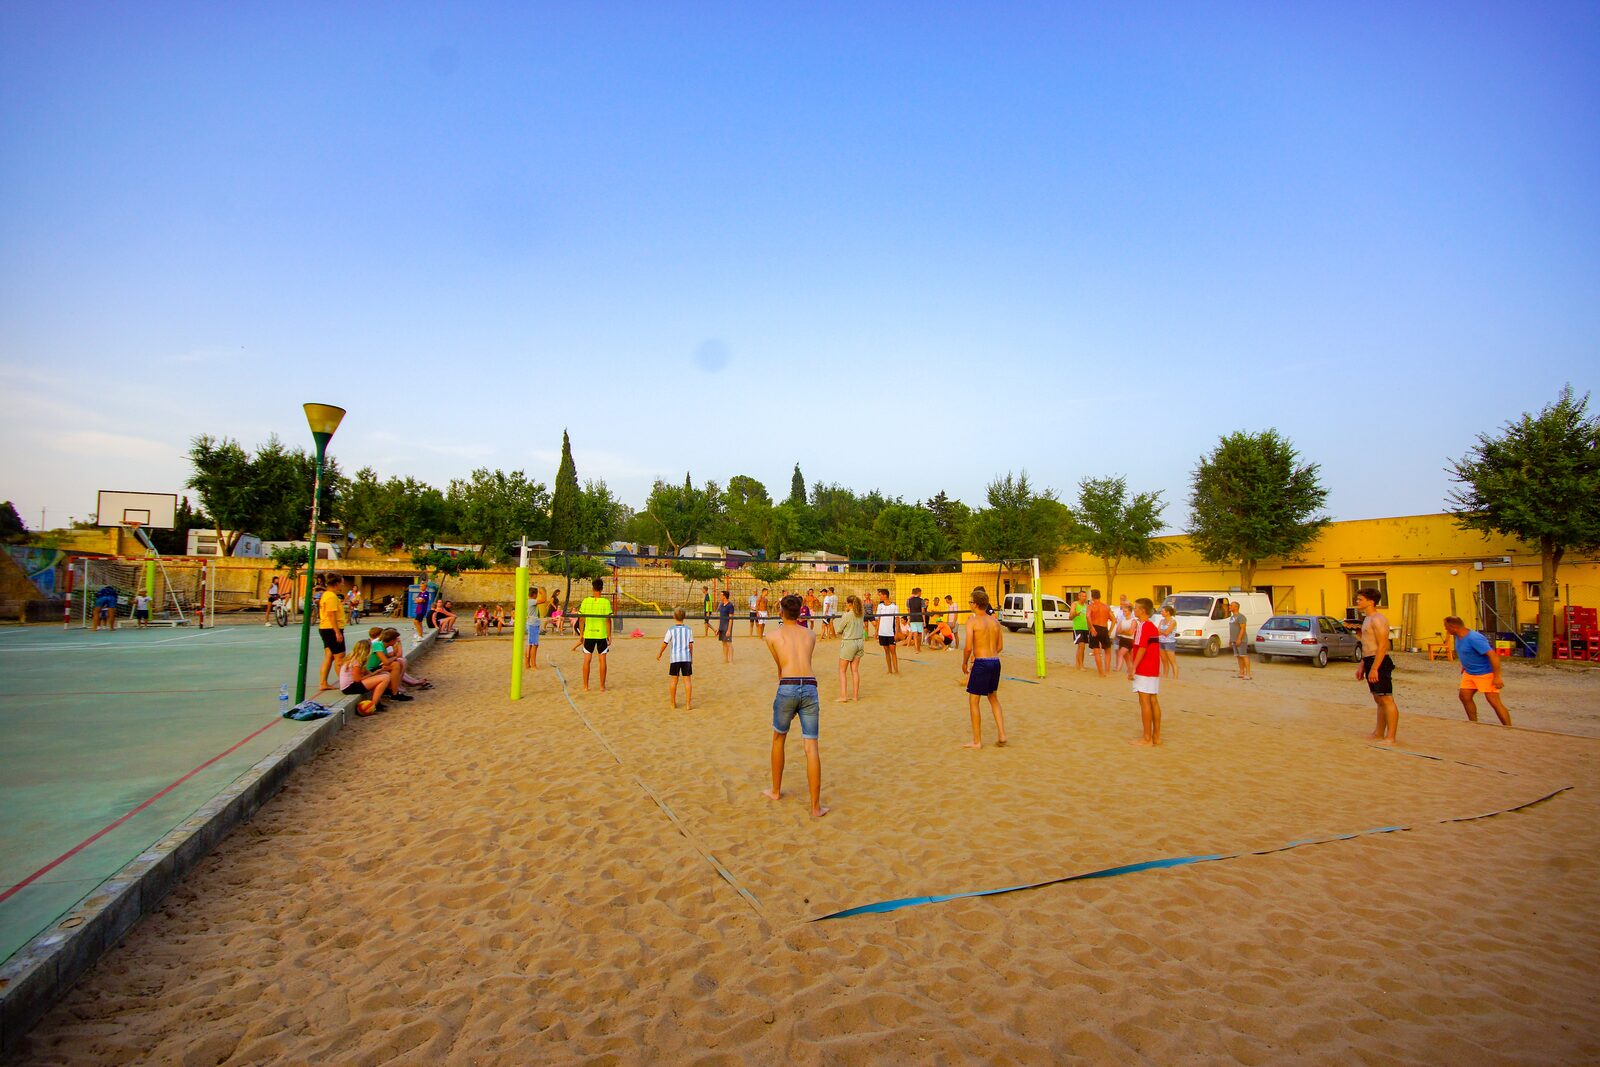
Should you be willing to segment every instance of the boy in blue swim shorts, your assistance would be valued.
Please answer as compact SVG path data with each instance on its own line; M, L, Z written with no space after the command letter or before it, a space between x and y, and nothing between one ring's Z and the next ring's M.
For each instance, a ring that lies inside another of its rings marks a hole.
M764 793L771 800L780 801L787 735L795 717L800 717L806 761L806 771L812 817L824 817L830 810L820 804L819 702L817 681L812 670L812 656L817 638L815 631L798 623L803 600L798 595L788 594L779 603L780 627L763 637L778 669L778 687L773 703L771 762L772 788Z
M982 747L980 698L987 697L998 731L998 747L1005 747L1007 743L1002 711L997 694L1000 677L1000 653L1003 649L1003 630L989 610L990 602L986 592L980 588L973 591L969 604L972 610L967 625L967 639L963 659L963 673L969 673L967 692L973 739L962 747L977 749Z

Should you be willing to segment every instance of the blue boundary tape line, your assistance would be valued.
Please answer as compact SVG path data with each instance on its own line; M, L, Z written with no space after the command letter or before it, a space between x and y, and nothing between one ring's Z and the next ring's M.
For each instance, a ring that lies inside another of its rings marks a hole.
M1128 864L1031 883L1001 888L940 895L900 898L855 907L815 917L810 921L820 921L869 914L881 914L913 906L946 902L952 900L1005 894L1071 882L1112 877L1144 871L1277 853L1300 847L1350 840L1358 837L1409 831L1412 826L1394 825L1320 838L1293 841L1277 847L1220 854L1171 857ZM1519 811L1537 805L1574 787L1567 785L1532 800L1513 806L1477 815L1438 820L1435 824L1467 822Z
M623 768L640 788L661 810L690 845L713 867L716 872L750 904L764 920L765 914L755 896L739 883L729 870L696 840L687 827L654 790L626 765L622 758L608 741L584 714L572 698L564 674L558 665L553 668L561 683L563 695L569 705L588 729L592 732L619 766Z

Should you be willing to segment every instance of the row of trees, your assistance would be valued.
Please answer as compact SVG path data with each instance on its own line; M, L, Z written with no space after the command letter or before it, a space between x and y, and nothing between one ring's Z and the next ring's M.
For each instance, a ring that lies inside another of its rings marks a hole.
M566 433L553 492L520 471L476 470L442 490L410 478L380 479L369 467L346 479L331 460L324 473L324 511L360 542L386 548L431 546L442 539L480 543L489 557L503 559L519 537L547 541L557 549L601 548L617 538L660 545L671 554L695 542L762 550L770 560L788 550L821 550L898 567L909 561L951 559L966 551L987 559L1040 559L1049 567L1066 547L1102 560L1107 596L1123 563L1155 561L1171 547L1159 538L1165 504L1159 491L1131 491L1121 476L1085 477L1071 502L1030 484L1026 472L998 477L987 486L982 507L973 508L944 494L912 503L874 490L863 494L838 484L807 485L798 464L781 502L755 477L735 474L727 483L658 480L638 513L616 499L602 479L579 482ZM1448 468L1458 486L1449 499L1463 527L1537 544L1542 560L1540 654L1548 655L1557 568L1566 552L1600 550L1600 423L1568 386L1554 403L1479 438L1469 454ZM1276 431L1229 433L1198 460L1188 498L1190 543L1205 561L1238 569L1241 587L1251 588L1261 561L1298 558L1329 522L1318 464L1305 462L1290 441ZM313 456L271 438L252 455L234 441L203 436L193 442L191 486L216 526L279 540L301 538L309 524Z

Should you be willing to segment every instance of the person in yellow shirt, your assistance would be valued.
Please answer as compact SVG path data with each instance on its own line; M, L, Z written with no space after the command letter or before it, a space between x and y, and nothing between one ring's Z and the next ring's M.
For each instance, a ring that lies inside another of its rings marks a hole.
M584 598L579 607L579 615L582 636L579 642L584 650L582 671L583 691L588 691L591 663L595 655L599 654L599 689L604 693L606 686L606 658L610 643L612 606L610 600L601 595L604 587L603 579L595 578L592 583L593 595Z
M344 631L346 620L342 593L343 579L336 575L326 577L326 586L318 601L318 626L325 650L319 678L319 691L335 688L337 683L337 669L345 652ZM330 669L336 672L333 680L329 680Z

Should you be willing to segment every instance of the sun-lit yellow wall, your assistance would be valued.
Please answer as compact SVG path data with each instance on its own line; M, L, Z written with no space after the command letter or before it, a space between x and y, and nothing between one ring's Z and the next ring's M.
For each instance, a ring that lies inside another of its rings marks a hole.
M1400 626L1405 594L1417 594L1415 632L1403 635L1405 646L1419 646L1442 634L1442 618L1450 613L1462 616L1470 626L1477 624L1476 596L1485 582L1510 583L1518 625L1536 621L1537 601L1530 587L1541 579L1537 549L1517 541L1463 530L1446 513L1340 522L1329 525L1300 561L1266 561L1257 568L1255 586L1269 590L1278 611L1325 613L1341 619L1350 603L1351 578L1381 576L1386 579L1391 624ZM1173 546L1167 556L1152 565L1125 563L1109 584L1101 561L1081 553L1065 553L1042 578L1043 591L1069 594L1085 586L1134 597L1189 590L1227 590L1239 587L1238 569L1205 564L1189 546L1186 535L1160 539ZM1600 558L1570 554L1562 561L1558 575L1557 605L1600 606ZM1016 588L1027 588L1026 574L1010 575Z

